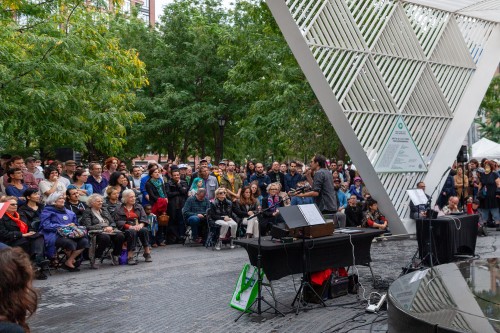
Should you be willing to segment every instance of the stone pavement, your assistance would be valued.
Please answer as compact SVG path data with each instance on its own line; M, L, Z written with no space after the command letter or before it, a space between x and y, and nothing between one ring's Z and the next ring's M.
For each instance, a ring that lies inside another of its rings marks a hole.
M375 314L367 314L364 310L366 306L361 289L359 295L349 295L327 301L327 307L310 306L296 316L290 306L297 288L300 284L300 274L273 282L279 304L279 309L287 314L284 318L266 314L264 319L245 315L235 324L234 319L241 313L228 306L238 276L244 263L248 262L246 251L242 248L214 251L201 247L185 247L180 244L154 249L152 263L145 263L142 259L138 266L113 267L106 260L99 270L89 270L86 261L82 266L82 271L77 273L57 271L46 281L36 281L35 286L41 291L41 299L38 310L30 320L31 332L97 332L101 333L124 332L268 332L272 333L289 332L387 332L387 317L385 311ZM417 249L416 239L373 242L371 250L374 270L380 285L386 285L398 277L402 267L408 263ZM478 238L476 254L481 257L500 257L500 232L492 231L489 236ZM358 266L360 281L365 289L364 297L368 297L372 290L370 273L367 267ZM271 300L269 294L265 292L265 299Z

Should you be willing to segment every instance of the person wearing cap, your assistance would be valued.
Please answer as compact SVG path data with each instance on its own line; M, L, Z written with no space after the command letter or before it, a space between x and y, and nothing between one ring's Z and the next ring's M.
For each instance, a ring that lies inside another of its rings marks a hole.
M39 182L44 179L44 176L42 170L39 170L41 169L37 167L36 159L33 157L29 157L25 160L27 171L32 174L33 174L37 182Z
M181 164L178 166L181 180L186 181L189 185L190 181L190 176L187 175L188 164Z
M365 187L364 187L362 183L362 180L359 176L354 178L354 184L350 186L349 192L352 194L356 195L357 199L359 202L363 202L365 199L365 195L367 191Z
M71 185L73 182L73 176L76 170L76 162L73 160L67 160L64 164L64 170L61 174L61 177L63 177L67 179L70 183Z
M199 170L203 167L208 167L209 163L207 159L202 159L201 161L200 159L198 166L198 170L192 174L190 181L188 184L191 187L195 178L201 178L199 175Z

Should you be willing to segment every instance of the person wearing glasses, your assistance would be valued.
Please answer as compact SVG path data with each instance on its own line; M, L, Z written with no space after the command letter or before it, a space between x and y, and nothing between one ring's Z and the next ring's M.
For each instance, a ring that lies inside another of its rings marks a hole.
M235 221L237 217L235 213L233 213L233 206L231 201L226 198L227 192L225 188L221 187L215 190L215 199L210 205L208 212L208 218L209 224L214 223L221 226L220 230L219 239L216 245L215 249L220 251L222 242L227 240L226 235L230 227L231 230L230 239L230 248L233 249L234 247L233 243L233 239L236 238L238 225Z
M279 227L285 228L285 222L279 211L279 208L284 206L284 203L281 199L279 195L281 189L281 185L279 182L275 182L268 185L267 189L268 196L267 198L263 198L262 202L263 220L261 224L261 232L263 236L270 231L272 225L281 226Z
M23 221L17 211L18 206L16 197L12 196L7 196L1 200L2 202L9 205L4 215L0 220L0 242L12 247L21 247L30 257L39 268L44 268L48 263L44 255L44 236L32 229L32 226ZM45 280L47 277L42 270L37 272L37 279Z
M427 215L427 211L429 207L426 204L416 205L410 200L410 218L414 219L425 218ZM426 187L424 182L422 181L417 183L417 189L421 189L425 192ZM428 199L429 199L429 195L425 194Z

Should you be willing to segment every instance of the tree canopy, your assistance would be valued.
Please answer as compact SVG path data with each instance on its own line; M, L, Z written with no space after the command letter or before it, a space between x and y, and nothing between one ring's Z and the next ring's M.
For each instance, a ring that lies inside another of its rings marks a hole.
M479 121L480 129L483 136L495 142L500 142L500 76L497 76L492 80L480 107L484 110L486 120L485 122Z

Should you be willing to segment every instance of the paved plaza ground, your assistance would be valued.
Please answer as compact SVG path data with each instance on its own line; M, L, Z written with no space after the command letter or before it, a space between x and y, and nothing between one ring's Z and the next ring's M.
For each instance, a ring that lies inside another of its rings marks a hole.
M46 281L36 281L35 286L42 292L38 312L29 320L33 332L94 332L98 333L127 332L268 332L272 333L287 332L387 332L387 318L385 310L378 314L366 314L362 294L344 296L328 301L326 308L313 306L295 316L290 306L300 282L300 274L273 282L279 304L279 309L286 313L285 317L265 316L263 321L253 316L244 315L237 323L233 320L241 313L228 306L239 273L248 259L245 249L241 248L214 251L201 247L187 247L180 245L173 245L153 250L154 263L145 263L142 259L139 265L114 267L106 261L99 270L90 270L86 261L82 266L82 271L77 273L57 271ZM402 267L408 263L417 249L417 241L412 239L373 242L371 251L374 270L380 285L387 284L398 277ZM491 230L490 236L478 238L476 254L481 257L500 257L500 232ZM365 297L372 291L370 271L365 267L358 266L360 281L366 290ZM265 293L266 299L270 300L269 294Z

